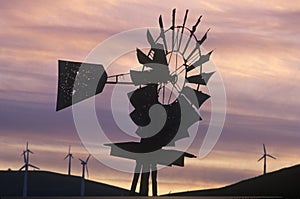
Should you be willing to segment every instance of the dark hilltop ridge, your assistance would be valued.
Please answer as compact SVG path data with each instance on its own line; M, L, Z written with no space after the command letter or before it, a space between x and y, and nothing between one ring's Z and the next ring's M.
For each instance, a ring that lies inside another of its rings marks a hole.
M166 196L254 196L273 197L296 198L300 198L300 165L296 165L291 167L285 168L256 177L249 179L227 186L220 188L203 190L199 190L186 192L174 193Z
M81 177L75 176L71 176L45 171L28 171L28 196L80 196L81 181ZM24 175L24 172L16 171L0 171L0 196L22 196ZM129 191L125 189L110 185L102 183L86 180L85 185L86 186L85 191L85 196L129 196Z
M249 179L230 185L221 188L175 193L163 196L184 197L189 196L199 197L202 196L223 196L227 197L229 196L236 197L240 196L259 197L271 197L296 198L300 198L300 165L296 165L291 167L282 169ZM28 196L79 196L80 194L81 177L75 176L71 176L45 171L29 171L28 176ZM0 171L0 196L21 196L22 194L24 172L16 171ZM86 190L85 192L86 196L129 196L129 190L102 183L86 180Z

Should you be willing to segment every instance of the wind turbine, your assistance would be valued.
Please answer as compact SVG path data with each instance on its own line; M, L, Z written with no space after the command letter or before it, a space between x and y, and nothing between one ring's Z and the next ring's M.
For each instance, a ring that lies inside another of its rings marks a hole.
M81 189L81 196L84 196L85 192L85 169L87 173L87 177L88 175L88 169L87 165L90 157L91 156L89 153L89 155L85 161L81 159L78 159L81 161L82 169L82 174Z
M30 149L29 151L28 145L28 141L26 144L26 148L21 155L22 156L23 154L24 161L24 165L18 170L21 171L23 169L25 169L24 177L23 190L23 197L26 197L27 195L27 191L28 175L28 168L31 167L35 169L39 169L38 167L33 165L29 163L29 156L30 152L32 155L33 153Z
M71 152L70 153L71 149L71 144L69 147L69 151L65 158L64 159L64 160L68 158L69 159L68 168L68 174L70 177L71 173L71 159L73 159L73 156Z
M258 162L263 159L264 159L264 169L263 173L265 176L266 172L266 161L267 157L269 157L275 159L276 159L276 158L269 154L267 154L265 144L263 144L263 148L264 152L263 156L259 159L258 158Z

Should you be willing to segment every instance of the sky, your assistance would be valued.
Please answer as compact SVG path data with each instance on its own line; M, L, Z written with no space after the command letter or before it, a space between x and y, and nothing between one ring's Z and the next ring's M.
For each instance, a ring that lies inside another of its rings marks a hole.
M176 22L181 25L185 10L190 10L187 24L190 28L201 14L203 18L196 34L199 38L211 27L208 38L203 45L205 49L214 49L212 59L223 79L227 98L226 119L222 133L216 145L209 155L202 159L188 159L184 168L164 168L158 173L159 194L182 191L218 187L260 175L262 171L262 162L256 162L262 154L262 143L266 144L268 152L278 159L268 161L268 171L273 171L300 163L299 147L300 137L298 130L300 126L299 122L300 110L299 104L300 92L299 78L300 28L298 24L300 19L300 2L295 0L287 1L272 0L262 1L247 0L238 2L225 0L203 1L131 1L127 0L111 1L7 1L1 0L0 5L0 51L0 170L19 169L23 163L20 155L28 140L30 148L35 152L31 157L32 164L36 165L45 170L63 173L67 173L67 162L63 160L70 144L75 158L73 162L73 175L81 175L78 158L85 158L89 153L82 144L73 121L72 109L67 109L59 112L55 111L57 90L58 64L59 59L83 61L93 48L115 34L135 28L157 27L159 14L163 16L165 26L170 26L172 9L177 9ZM90 179L130 189L132 174L112 169L92 157L89 165ZM111 119L111 112L108 108L111 89L109 85L100 96L96 96L97 113L109 132L117 132L118 128ZM210 117L210 102L208 101L201 111L203 119L200 123L199 131L189 151L196 153L202 142ZM127 66L113 72L122 72L130 68L131 61L125 58L114 64ZM115 136L114 140L127 141L125 137ZM116 159L101 151L104 158Z

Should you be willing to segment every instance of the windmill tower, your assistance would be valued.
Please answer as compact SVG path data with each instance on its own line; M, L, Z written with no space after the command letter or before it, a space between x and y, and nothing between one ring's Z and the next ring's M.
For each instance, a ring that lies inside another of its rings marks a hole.
M265 144L263 144L263 152L264 152L263 156L259 159L258 158L258 162L262 160L263 158L264 160L263 169L263 173L265 176L266 172L267 158L268 157L275 159L276 159L276 158L269 154L267 154Z
M71 161L73 158L73 156L71 152L71 146L70 144L68 153L64 159L65 161L68 157L68 174L70 177L71 173Z
M85 173L86 171L88 177L88 166L87 166L89 159L91 155L89 155L85 161L81 159L78 159L81 161L82 169L82 175L81 186L81 190L80 195L83 196L85 195Z
M207 38L208 30L199 40L195 34L197 28L201 20L201 15L192 28L188 28L186 24L188 13L187 9L185 13L183 24L176 25L175 20L176 10L172 10L172 20L170 28L165 28L163 21L162 16L159 17L159 24L160 34L155 38L149 30L145 33L151 50L146 52L137 48L136 52L137 58L141 66L141 70L132 70L128 73L108 76L102 65L86 63L59 60L59 73L57 103L56 111L58 111L102 92L105 84L131 84L137 87L127 95L134 109L129 116L136 125L137 129L136 134L142 139L138 142L109 143L105 145L111 147L111 151L110 155L123 158L134 160L136 165L131 186L131 194L135 193L138 181L140 180L140 195L147 196L149 191L149 178L152 177L152 190L153 196L157 196L157 165L172 166L174 165L184 167L184 158L195 158L196 156L185 151L176 150L176 142L185 138L189 137L188 128L201 120L199 110L201 106L210 96L202 91L202 87L206 86L214 71L207 72L203 72L203 65L209 61L212 51L204 55L200 48L203 43ZM130 75L131 82L122 82L117 77ZM89 82L92 80L97 80L96 88ZM158 109L165 113L164 119L160 115ZM171 147L175 149L165 149L166 146ZM75 79L81 80L75 82ZM157 129L157 126L162 128Z
M26 197L27 196L28 184L28 168L31 167L35 169L39 169L38 167L33 165L29 163L29 156L30 152L32 155L33 153L30 149L29 151L28 145L28 141L26 144L26 148L21 155L22 157L23 155L24 161L24 165L18 170L20 171L24 169L25 169L24 174L23 192L23 197Z

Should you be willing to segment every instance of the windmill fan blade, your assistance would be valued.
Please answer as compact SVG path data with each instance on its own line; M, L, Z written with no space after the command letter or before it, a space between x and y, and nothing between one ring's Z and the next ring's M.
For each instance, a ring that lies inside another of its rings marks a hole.
M187 78L187 81L190 83L205 85L207 85L208 82L210 78L215 72L212 72L208 73L202 73L199 75L191 76Z
M164 82L167 82L167 79L168 71L162 70L148 70L140 71L130 70L130 77L134 85L139 85L156 84Z
M167 50L167 44L165 35L163 23L162 18L162 17L160 14L159 20L159 24L161 31L160 36L163 40L164 45L166 52Z
M64 160L68 158L69 156L69 154L65 156Z
M152 48L156 48L156 44L153 38L153 36L152 36L150 31L149 30L148 28L147 30L147 40L151 47Z
M271 155L267 154L267 156L271 158L276 159L276 158Z
M258 159L258 162L264 158L264 156L262 156L262 157Z
M24 165L18 170L20 171L26 167L26 165Z
M89 178L88 166L86 165L87 178Z
M200 107L210 96L200 91L198 91L189 87L185 86L182 90L182 94L186 96L189 101L198 108L200 108Z
M33 154L33 152L32 151L28 149L27 152L28 150L28 152Z
M27 165L31 167L39 170L40 168L31 164L29 164Z
M206 33L204 35L200 40L197 40L197 44L198 46L202 45L202 44L207 38L208 31L211 29L208 29Z
M102 92L107 79L107 74L105 71L103 66L99 64L84 63L78 62L65 61L59 60L59 73L58 86L57 103L56 110L58 111L91 97ZM75 82L76 78L78 80Z
M90 153L85 162L88 163L89 160L91 156Z
M204 55L202 55L199 59L186 69L187 73L188 72L201 65L209 61L211 55L213 51L210 51L208 54Z
M266 154L266 148L264 143L263 146L264 154Z
M79 160L82 162L80 163L84 163L84 161L83 160L79 158Z

